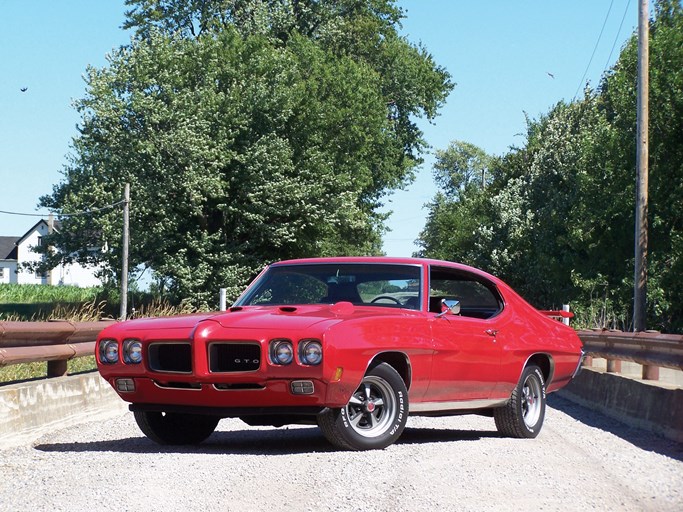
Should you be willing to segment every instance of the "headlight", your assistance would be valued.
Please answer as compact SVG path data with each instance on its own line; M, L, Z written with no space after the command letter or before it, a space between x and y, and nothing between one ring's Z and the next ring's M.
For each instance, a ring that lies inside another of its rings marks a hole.
M293 347L291 341L283 339L272 340L270 346L270 359L273 364L282 365L286 365L291 363L293 359Z
M322 359L322 344L317 340L302 340L299 344L299 359L302 364L309 365L317 365L321 363Z
M99 358L101 363L108 364L113 364L118 362L119 358L119 348L117 340L105 339L100 341L99 348Z
M130 339L124 341L123 346L123 354L124 362L128 364L138 364L142 362L142 343L138 340Z

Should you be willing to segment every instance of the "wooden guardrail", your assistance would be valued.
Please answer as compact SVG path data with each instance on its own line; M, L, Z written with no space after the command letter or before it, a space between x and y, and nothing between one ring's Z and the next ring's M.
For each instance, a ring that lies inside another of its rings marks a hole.
M27 362L48 361L48 377L66 375L66 363L69 359L94 354L96 337L101 330L116 321L109 321L89 322L53 321L47 322L0 322L0 366ZM629 332L602 330L580 330L576 332L584 344L584 349L588 357L596 357L608 359L607 370L613 372L620 372L620 360L630 361L643 365L643 379L658 380L659 367L683 370L683 335L662 334L657 332Z
M0 366L20 363L48 361L47 376L52 377L67 375L67 361L72 358L93 355L97 336L102 329L115 322L111 321L83 322L57 321L39 322L0 322Z

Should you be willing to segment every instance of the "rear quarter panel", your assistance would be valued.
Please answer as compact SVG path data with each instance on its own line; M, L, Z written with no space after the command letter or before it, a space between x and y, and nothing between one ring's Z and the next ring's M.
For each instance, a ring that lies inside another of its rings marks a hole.
M511 312L509 324L505 329L506 337L502 346L501 367L501 381L496 390L496 397L509 396L518 381L525 366L529 359L536 355L546 356L550 361L546 383L547 392L555 391L568 383L580 359L582 344L574 329L544 315L534 308L507 286L503 285L501 289L506 301L506 308Z

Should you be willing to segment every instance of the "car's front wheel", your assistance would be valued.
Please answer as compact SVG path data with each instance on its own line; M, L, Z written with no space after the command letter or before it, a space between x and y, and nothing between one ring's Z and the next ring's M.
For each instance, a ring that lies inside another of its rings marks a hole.
M333 444L341 449L358 450L382 449L397 441L406 425L408 414L408 397L406 385L396 370L386 363L381 363L368 371L346 406L338 409L327 409L318 416L318 423L326 438Z
M174 445L199 444L213 433L220 419L214 416L193 414L171 413L152 411L134 411L134 417L141 431L150 439L162 445Z
M546 395L544 378L540 368L536 365L530 365L525 368L517 385L513 391L510 399L506 406L494 410L494 418L498 431L504 435L517 438L535 438L539 433L543 424L546 404Z

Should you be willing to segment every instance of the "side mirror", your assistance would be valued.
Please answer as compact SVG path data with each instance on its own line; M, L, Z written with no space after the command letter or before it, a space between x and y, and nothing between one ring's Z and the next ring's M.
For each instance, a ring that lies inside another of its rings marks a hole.
M454 299L441 299L441 313L437 314L437 318L448 314L456 315L460 314L461 305L459 301Z

